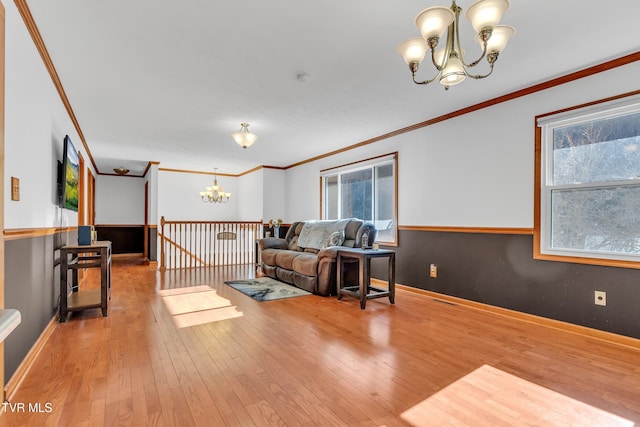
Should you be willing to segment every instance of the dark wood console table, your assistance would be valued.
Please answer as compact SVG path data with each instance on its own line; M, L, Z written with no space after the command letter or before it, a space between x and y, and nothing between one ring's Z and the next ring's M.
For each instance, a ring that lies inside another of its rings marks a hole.
M112 245L110 241L99 241L89 245L68 245L60 248L60 293L59 322L65 322L69 312L83 310L91 308L101 308L103 316L107 316L108 302L110 289ZM100 289L92 290L79 290L78 283L78 270L86 268L101 268ZM68 270L72 270L72 291L68 290Z
M395 303L395 252L391 250L379 249L339 248L337 258L337 296L338 300L342 300L342 295L346 294L360 299L360 305L361 309L365 309L367 299L379 298L388 296L391 304ZM374 258L388 258L388 289L383 289L371 286L371 260ZM345 258L354 258L358 260L359 264L358 286L345 286L344 279L344 268L343 263Z

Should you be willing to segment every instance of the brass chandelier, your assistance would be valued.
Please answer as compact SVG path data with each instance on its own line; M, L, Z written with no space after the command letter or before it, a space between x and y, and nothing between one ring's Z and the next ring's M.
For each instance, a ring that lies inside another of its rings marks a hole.
M509 0L480 0L475 3L467 10L466 15L476 32L476 41L480 44L482 51L480 57L472 62L467 63L464 58L464 52L461 46L459 32L459 16L462 10L454 0L449 8L438 6L425 9L418 14L415 19L415 25L420 30L422 37L411 38L398 46L397 51L409 66L415 84L425 85L437 80L448 90L450 86L461 83L467 77L475 79L487 78L492 72L499 55L505 47L510 38L515 34L515 29L510 26L498 25L503 15L508 9L510 5ZM422 81L417 81L415 76L420 64L430 49L431 61L436 70L436 74L433 78ZM489 70L484 74L472 74L469 70L479 64L485 56L489 65ZM436 49L439 42L446 30L446 46Z
M203 192L200 192L201 199L203 202L216 203L226 203L230 201L231 193L224 191L223 187L219 187L217 181L217 174L214 173L214 181L213 186L205 188L207 189ZM217 168L213 169L217 172Z

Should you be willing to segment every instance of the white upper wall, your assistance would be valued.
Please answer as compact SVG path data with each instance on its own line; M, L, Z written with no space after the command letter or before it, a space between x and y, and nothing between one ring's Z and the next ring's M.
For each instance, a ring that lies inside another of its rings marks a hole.
M637 90L637 77L640 73L640 62L628 65L496 105L372 144L350 150L287 170L285 186L287 222L319 218L320 200L319 175L321 170L388 153L398 151L399 206L399 225L522 228L533 228L534 152L534 116ZM451 96L463 96L465 83L449 92ZM416 90L441 90L416 86Z
M144 179L135 177L124 177L105 175L100 175L96 177L96 216L95 221L97 225L140 225L144 224Z
M59 208L57 204L57 162L62 160L64 135L69 135L79 153L84 157L86 164L90 168L89 158L36 48L14 3L4 1L6 12L5 101L5 161L4 165L5 229L74 226L78 223L76 212ZM11 176L20 180L20 201L11 201Z
M250 173L243 175L238 178L238 194L235 195L239 205L239 211L238 220L255 221L262 219L263 211L263 201L264 195L262 190L264 178L264 169L261 168Z
M160 168L158 183L158 224L162 215L167 220L238 221L254 221L280 218L284 216L284 170L261 168L238 177L218 176L218 184L232 194L230 202L222 204L203 203L198 193L213 184L214 176L210 174L164 171Z
M218 184L223 187L225 191L232 194L229 203L203 203L198 193L213 185L214 176L208 174L165 171L160 168L158 178L158 224L160 224L160 217L164 216L167 221L197 220L202 221L226 221L239 220L239 201L244 196L239 194L238 177L218 176Z
M145 183L148 187L148 210L147 214L148 216L147 220L149 225L157 225L159 221L158 210L158 164L153 163L149 169L145 177Z
M276 169L264 168L264 175L263 186L261 189L263 200L263 216L261 217L265 223L272 219L274 220L281 219L287 224L294 220L287 217L286 206L286 192L284 191L285 185L285 171Z

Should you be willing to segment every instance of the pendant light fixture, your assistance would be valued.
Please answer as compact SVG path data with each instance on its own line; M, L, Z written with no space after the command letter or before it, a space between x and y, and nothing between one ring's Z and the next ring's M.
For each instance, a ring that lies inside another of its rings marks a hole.
M241 129L237 132L233 133L232 136L237 143L244 149L250 147L257 139L257 135L253 133L250 133L248 129L249 125L248 123L241 123Z

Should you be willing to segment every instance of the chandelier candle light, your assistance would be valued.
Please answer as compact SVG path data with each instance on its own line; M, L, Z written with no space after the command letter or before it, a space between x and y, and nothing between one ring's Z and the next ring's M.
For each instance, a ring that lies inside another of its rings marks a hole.
M236 142L244 149L250 147L257 139L257 135L249 132L248 128L249 124L245 123L241 123L241 129L237 132L232 133L232 136Z
M206 187L206 191L200 193L201 198L203 202L216 203L226 203L230 201L231 193L224 191L223 187L219 187L217 181L217 174L214 174L214 182L212 187ZM217 173L217 168L215 170Z
M490 75L501 51L505 48L508 41L515 33L515 29L510 26L502 26L498 25L503 15L508 9L510 5L509 0L480 0L475 3L467 10L466 15L476 32L476 40L482 48L482 55L473 62L468 63L463 59L464 52L461 47L459 33L459 16L462 10L454 0L450 8L437 6L425 9L418 14L415 19L415 25L420 30L422 37L411 38L398 46L397 51L408 65L411 71L414 83L424 85L437 80L448 90L450 86L461 83L467 77L475 79L482 79ZM432 79L416 82L415 75L428 50L431 50L431 60L437 72ZM485 74L471 74L468 70L479 64L485 56L489 65L489 71ZM446 46L436 50L436 48L445 31L447 31Z

